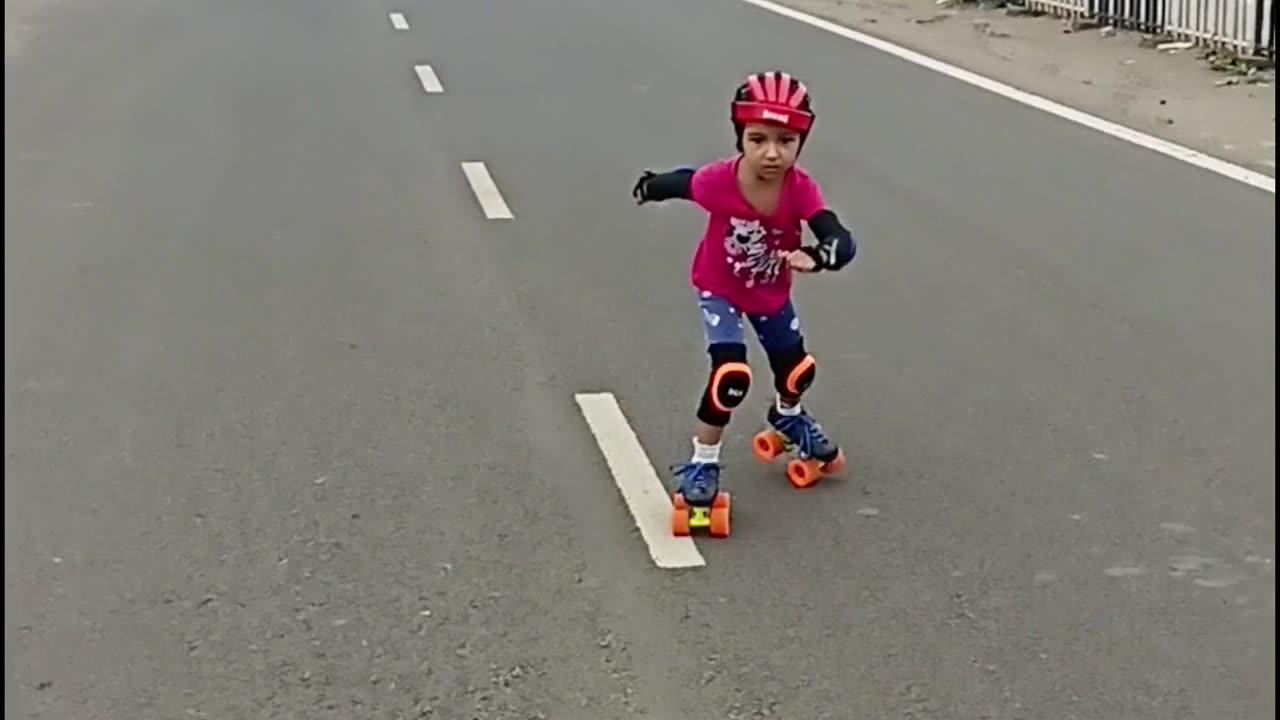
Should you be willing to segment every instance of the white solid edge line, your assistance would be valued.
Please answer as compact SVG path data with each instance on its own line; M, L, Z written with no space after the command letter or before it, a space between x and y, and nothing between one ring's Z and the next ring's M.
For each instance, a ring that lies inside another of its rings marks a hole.
M462 169L483 211L488 219L513 219L514 216L503 198L484 162L461 162Z
M430 93L439 93L443 92L443 87L432 66L428 65L415 65L415 71L425 92Z
M393 28L397 30L409 30L409 25L404 15L398 12L392 12L389 16Z
M824 19L766 0L740 0L746 3L827 31L985 90L1089 128L1271 193L1275 194L1275 178L1183 146L1104 119L1013 87L992 79Z
M653 561L659 568L670 569L706 566L706 562L690 536L678 537L670 532L670 518L673 505L662 483L612 393L575 393L575 399L603 454L619 489L648 548Z

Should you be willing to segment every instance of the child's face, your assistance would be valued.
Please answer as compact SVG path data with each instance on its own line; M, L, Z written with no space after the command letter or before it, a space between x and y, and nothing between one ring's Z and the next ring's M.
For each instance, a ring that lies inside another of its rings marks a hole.
M752 123L745 126L743 136L743 150L744 158L754 172L762 179L774 179L781 176L794 165L800 144L800 135L795 131L772 125L757 123Z

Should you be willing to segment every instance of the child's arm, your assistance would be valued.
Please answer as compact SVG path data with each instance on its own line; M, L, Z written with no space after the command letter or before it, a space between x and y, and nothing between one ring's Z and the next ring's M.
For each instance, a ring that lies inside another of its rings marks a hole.
M816 246L802 246L799 250L813 260L813 267L808 271L839 270L850 263L856 254L856 243L850 231L843 226L835 212L828 207L818 184L806 174L801 174L796 190L800 216L805 219L818 242Z
M808 223L819 244L815 246L807 246L800 249L814 259L818 269L831 270L840 270L854 259L857 250L856 242L850 231L842 225L838 217L832 210L824 207L809 217Z
M633 189L633 194L638 204L673 199L692 200L692 179L696 169L689 167L683 167L663 173L655 173L650 170L646 170L639 179Z

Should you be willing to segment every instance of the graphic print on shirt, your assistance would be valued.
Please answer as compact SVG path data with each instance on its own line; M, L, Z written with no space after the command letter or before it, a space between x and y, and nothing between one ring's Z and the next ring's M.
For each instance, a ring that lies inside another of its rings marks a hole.
M745 285L749 288L764 284L771 284L777 280L782 270L784 259L774 252L768 238L768 231L759 220L746 220L735 217L730 217L724 244L727 255L726 261L730 264L734 275L745 280ZM773 235L780 235L781 231L775 230Z

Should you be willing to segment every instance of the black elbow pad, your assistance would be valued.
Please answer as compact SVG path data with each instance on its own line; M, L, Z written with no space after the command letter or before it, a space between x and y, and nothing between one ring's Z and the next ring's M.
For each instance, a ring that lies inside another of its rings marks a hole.
M637 183L633 193L639 202L660 201L671 199L691 199L691 187L694 168L680 168L675 170L658 174L647 170Z
M688 199L691 195L691 184L694 170L679 169L674 171L656 175L649 181L649 195L655 199Z
M824 269L839 270L853 260L856 255L856 242L849 230L842 225L835 213L828 209L823 209L814 215L809 222L810 228L818 239L817 259Z

